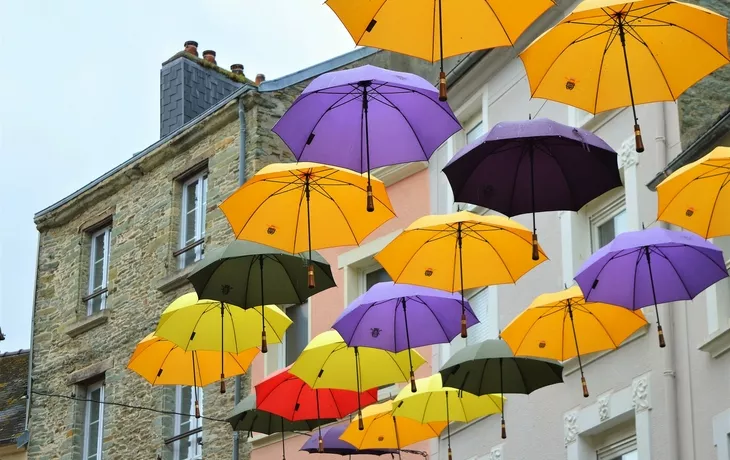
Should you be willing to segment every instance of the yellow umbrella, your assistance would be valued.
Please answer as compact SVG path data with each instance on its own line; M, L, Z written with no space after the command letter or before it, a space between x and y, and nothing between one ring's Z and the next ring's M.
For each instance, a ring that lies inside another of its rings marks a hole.
M380 48L420 58L433 63L440 59L441 64L440 83L440 100L446 101L446 78L442 59L469 52L503 46L511 46L532 23L555 3L551 0L531 0L527 2L517 2L511 0L446 1L436 0L431 1L415 0L327 0L326 4L333 10L358 45Z
M371 178L372 196L368 192L368 177L345 169L314 163L295 163L273 164L263 168L220 205L238 239L249 240L293 253L309 252L308 278L310 287L314 287L314 269L312 261L312 250L360 244L370 233L395 216L384 184L375 178ZM379 202L372 212L363 213L361 203L367 199Z
M414 394L409 388L405 388L395 397L393 415L397 417L404 417L416 420L421 423L438 422L445 422L447 426L448 458L452 457L449 422L456 421L467 423L478 418L501 412L504 399L502 395L488 395L478 396L453 388L443 386L441 373L437 373L428 377L418 380L417 386L418 390Z
M182 385L193 386L196 400L195 405L196 418L200 417L198 402L197 387L203 387L219 379L219 351L185 351L170 341L156 336L152 333L143 339L137 346L128 363L127 367L141 376L153 385ZM224 377L229 378L233 376L245 374L252 362L259 352L258 348L251 348L240 353L224 353Z
M578 285L558 292L543 294L534 299L530 306L513 320L501 333L501 338L506 341L517 356L527 356L553 359L564 361L577 356L580 369L584 397L589 396L580 355L615 349L625 340L648 323L640 310L634 311L617 306L599 302L586 302Z
M433 422L423 424L415 420L404 417L397 417L393 415L394 404L391 399L383 403L371 405L363 409L362 414L364 422L364 429L359 427L354 421L348 426L339 438L351 444L360 450L369 449L399 449L415 443L437 437L448 425L444 422Z
M362 414L359 397L361 392L374 388L396 383L410 381L410 367L408 350L396 353L380 349L361 347L348 347L338 331L330 330L318 335L309 342L288 372L304 380L313 389L327 388L358 391L358 417L360 426L362 426ZM410 350L410 357L413 363L413 369L417 369L427 361L415 350Z
M216 351L221 353L221 392L225 393L225 353L239 353L258 346L262 337L262 346L267 345L266 326L272 331L274 336L270 343L280 343L286 330L293 322L275 305L245 309L230 304L209 300L199 300L196 293L188 293L173 301L162 313L155 332L156 336L171 341L185 351Z
M451 214L425 216L416 220L380 252L375 258L396 283L413 284L453 292L460 291L462 296L461 336L466 338L466 317L464 301L464 290L491 285L513 283L547 258L529 230L515 221L501 216L484 216L465 211ZM535 258L524 257L531 249Z
M679 169L665 179L657 186L658 200L658 219L681 227L705 238L710 238L730 235L730 197L728 183L730 179L730 147L718 147L702 158Z
M584 0L572 13L528 47L520 56L525 66L533 97L564 103L595 114L630 105L633 111L637 153L644 150L635 104L677 100L682 93L702 78L730 61L727 40L727 19L705 8L671 0L647 0L632 2L622 2L614 0Z

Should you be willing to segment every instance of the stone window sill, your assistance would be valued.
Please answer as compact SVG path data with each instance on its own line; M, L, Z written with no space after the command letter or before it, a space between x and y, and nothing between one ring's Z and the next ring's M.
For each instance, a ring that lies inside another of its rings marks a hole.
M73 339L83 333L102 325L108 322L110 314L108 308L99 312L77 321L69 324L65 328L65 333Z
M159 280L155 286L157 290L163 293L168 293L189 284L187 278L192 272L199 262L197 262L185 268L177 271Z
M711 334L704 343L699 346L699 350L709 353L712 358L717 358L730 350L730 326L724 329Z
M627 344L635 341L646 335L650 327L648 323L620 344L616 350L623 348ZM614 350L608 350L606 351L593 353L589 355L581 355L582 363L584 368L589 364L597 360L610 353L616 351ZM579 370L579 367L577 358L572 358L563 362L564 370L563 375L567 376Z

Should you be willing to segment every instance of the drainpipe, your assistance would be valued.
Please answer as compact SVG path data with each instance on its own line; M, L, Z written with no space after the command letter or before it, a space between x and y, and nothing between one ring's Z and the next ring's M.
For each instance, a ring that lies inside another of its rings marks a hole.
M667 346L662 350L663 358L663 377L665 388L665 406L667 413L665 420L667 431L667 441L668 451L665 460L679 460L679 425L677 416L678 410L675 349L677 341L675 330L674 313L675 305L669 304L662 310L664 334L668 337ZM666 132L667 114L665 102L655 104L657 113L654 119L658 121L656 131L657 164L661 170L667 167L668 162ZM657 223L663 228L670 228L666 222L661 221Z
M29 424L31 403L32 391L31 393L33 363L34 345L35 313L37 297L38 277L38 269L40 257L40 231L37 238L36 267L36 271L33 292L33 300L31 316L31 326L30 347L28 363L28 375L27 384L26 403L25 430L29 432Z

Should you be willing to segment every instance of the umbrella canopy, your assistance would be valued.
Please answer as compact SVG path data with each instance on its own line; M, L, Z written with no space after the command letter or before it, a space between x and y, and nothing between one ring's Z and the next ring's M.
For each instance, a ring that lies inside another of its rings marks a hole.
M726 219L730 212L730 194L726 193L730 188L726 186L730 178L730 147L716 147L713 151L702 158L679 169L666 178L657 186L658 202L658 219L681 227L705 238L711 238L730 235L730 219Z
M459 314L461 309L461 301L459 296L449 292L418 286L388 282L382 282L376 284L350 304L334 323L332 328L338 331L348 346L369 347L398 352L424 346L442 343L450 343L460 332ZM470 305L466 302L467 328L479 322ZM410 376L412 391L416 391L414 372L411 367Z
M367 192L371 179L344 169L313 163L286 163L269 165L263 168L220 205L238 239L253 241L293 253L308 251L309 261L309 285L314 286L313 250L358 244L381 225L395 216L383 182L372 180L372 190ZM379 202L377 210L364 214L356 202L367 197Z
M584 264L576 275L575 280L584 292L586 300L609 303L634 310L654 304L657 317L657 326L660 346L665 347L664 336L659 319L658 304L692 299L707 288L728 275L722 251L717 247L694 233L669 230L660 227L619 234L614 240L594 253Z
M513 2L501 0L488 0L476 2L465 2L437 1L425 2L414 0L399 1L389 0L375 2L364 0L327 0L326 4L333 10L358 45L384 49L420 58L432 62L441 61L440 89L442 100L446 100L445 75L443 65L443 59L469 52L503 46L512 46L522 33L544 12L554 4L551 0L535 0L518 5Z
M456 202L470 203L497 211L510 217L532 212L533 226L533 260L538 258L535 212L556 211L578 211L586 204L606 192L622 185L616 152L600 138L589 131L571 127L544 118L517 122L500 122L485 135L465 147L452 158L443 170L449 180Z
M388 273L395 283L406 283L454 292L460 291L462 301L461 336L466 337L467 322L464 290L491 285L513 283L533 268L548 259L538 246L539 257L537 261L521 256L530 250L532 243L530 231L520 224L501 216L483 216L469 212L461 211L453 214L424 216L416 220L374 257Z
M727 31L727 19L704 8L672 0L647 0L632 2L624 2L613 0L584 0L572 13L530 45L520 56L525 66L532 97L560 102L594 113L602 112L631 105L634 112L636 150L641 153L644 148L634 104L676 100L685 90L710 73L729 62Z
M371 348L349 347L337 331L331 330L322 333L313 338L290 368L290 372L299 377L314 389L329 388L356 391L358 395L365 389L375 388L409 380L409 366L411 362L415 370L427 361L415 350L393 353L386 350ZM362 424L361 410L358 410L359 419ZM362 402L358 400L358 406L362 408Z
M189 293L180 297L170 304L163 312L156 328L155 335L173 342L185 351L193 350L218 351L221 357L221 393L225 392L225 353L238 353L259 346L258 338L263 336L265 343L264 323L273 333L272 343L280 343L286 330L293 322L275 305L245 309L219 301L199 300L196 293Z
M339 438L361 449L401 449L412 444L439 436L448 424L443 422L422 423L406 417L395 417L393 413L394 405L392 399L383 403L371 405L363 410L364 429L359 429L358 424L352 421Z
M279 416L256 408L256 394L251 394L238 403L226 419L231 425L234 431L241 431L246 432L250 435L255 432L269 435L280 432L282 435L282 445L283 459L285 460L285 454L284 432L300 431L309 432L320 426L335 422L337 420L331 419L322 419L291 421Z
M378 456L388 454L396 454L398 450L392 449L368 449L360 450L348 442L339 438L344 432L348 425L341 424L339 425L329 426L321 429L321 436L324 446L323 451L320 451L319 444L319 435L312 435L303 445L300 450L310 453L319 453L339 455L374 455Z
M207 252L205 257L188 277L200 298L222 301L245 308L260 306L264 300L272 304L301 304L314 294L336 286L329 264L316 252L312 252L312 263L318 283L315 287L309 287L306 273L307 259L305 254L294 255L279 249L248 241L235 240L224 248Z
M416 75L388 70L369 65L359 67L323 74L312 81L272 129L287 145L299 161L312 161L333 165L368 174L368 194L371 169L385 166L418 161L427 161L438 147L462 127L448 105L439 101L437 92L431 83ZM373 209L372 199L368 198L368 212Z
M458 351L445 363L440 372L444 386L456 388L478 396L495 393L503 394L508 393L529 394L538 389L554 384L563 383L563 366L558 361L531 357L516 356L504 340L487 340L468 346ZM502 439L506 438L506 430L504 418L504 405L502 405Z
M152 333L145 337L137 346L129 361L127 367L141 376L153 385L170 385L205 386L216 381L220 378L220 351L186 351L172 342L156 336ZM224 377L228 378L246 373L249 367L259 352L258 348L251 348L238 353L224 352Z
M509 345L516 356L530 356L564 361L578 356L584 397L589 395L582 368L581 355L615 349L625 340L648 323L640 311L631 311L608 303L586 301L579 286L574 286L562 291L540 295L502 331L501 336Z

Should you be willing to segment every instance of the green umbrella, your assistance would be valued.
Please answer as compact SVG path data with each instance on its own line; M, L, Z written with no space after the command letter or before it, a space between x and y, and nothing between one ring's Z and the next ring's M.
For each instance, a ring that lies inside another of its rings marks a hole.
M503 394L508 393L529 394L540 388L563 382L562 372L563 366L557 361L539 358L516 356L504 340L487 340L467 347L454 354L444 365L440 371L444 387L456 388L479 396L497 393ZM502 439L506 438L503 404L501 421Z
M250 437L253 432L269 435L280 432L282 435L282 441L283 459L285 459L284 432L310 432L319 426L335 422L335 419L322 419L295 421L291 421L279 416L256 408L256 398L255 394L251 394L237 404L227 418L227 420L232 426L234 431L240 431L247 432Z
M214 300L238 306L245 309L267 304L301 304L314 294L336 286L329 264L317 253L312 253L312 264L317 281L316 287L310 287L307 270L308 262L307 258L249 241L235 240L226 247L209 252L200 264L188 277L200 298ZM262 334L262 352L267 353L265 322L263 315L264 327Z

